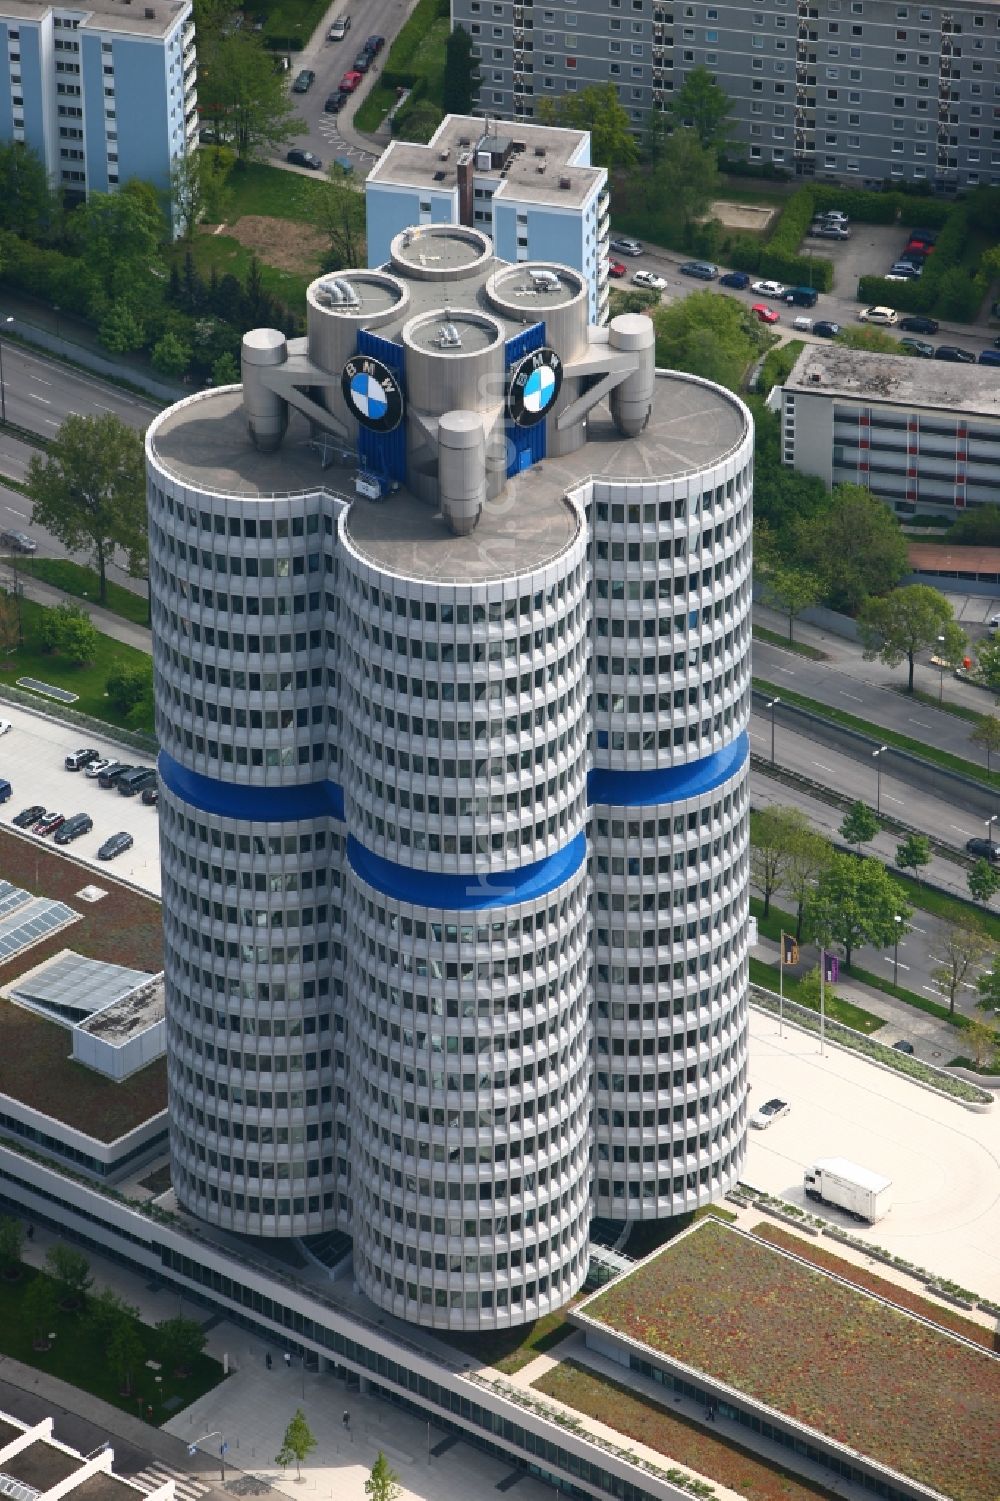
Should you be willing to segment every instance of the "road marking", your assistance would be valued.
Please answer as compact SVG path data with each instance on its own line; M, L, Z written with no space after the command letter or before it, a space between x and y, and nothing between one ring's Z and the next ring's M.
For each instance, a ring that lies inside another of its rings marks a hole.
M860 703L864 700L858 696L849 693L845 690L842 689L837 691L839 691L841 695L847 697L853 701Z
M927 722L921 721L911 717L909 722L910 722L920 727L930 729L935 728Z
M99 409L107 412L114 413L115 409L112 407L102 403L95 403L94 405Z
M27 519L27 513L8 506L9 513L22 518L23 519Z
M825 763L813 762L818 768L833 774L833 769L824 764Z
M899 804L903 804L904 800L898 798L883 792L882 797L882 801L890 801Z
M39 383L48 386L52 386L52 382L32 373L29 373L29 378L34 380Z
M61 426L60 422L55 419L44 417L41 419L48 425L54 426L58 428Z
M961 834L968 838L973 836L969 835L968 831L956 825L952 824L949 826L954 829Z
M893 955L882 955L884 962L895 966L896 962ZM897 962L899 970L909 970L910 967L901 960Z
M926 929L922 928L915 924L910 923L910 931L914 931L922 934L926 934Z
M31 398L48 405L52 404L50 400L34 393L32 392L27 393Z

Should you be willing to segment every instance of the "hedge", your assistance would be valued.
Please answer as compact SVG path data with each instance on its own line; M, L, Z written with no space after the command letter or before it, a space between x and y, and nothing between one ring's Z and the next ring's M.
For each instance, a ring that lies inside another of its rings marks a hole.
M830 261L822 257L799 254L799 248L813 218L815 202L813 187L803 187L791 195L764 245L748 236L734 236L730 258L737 269L758 273L796 285L810 285L821 291L829 291L833 283L833 268Z
M904 311L933 314L943 318L968 321L975 317L987 290L986 277L979 271L974 272L965 264L971 230L969 202L947 205L948 215L935 244L934 254L927 258L922 276L906 282L888 282L880 277L865 276L859 280L858 295L863 300L890 305Z

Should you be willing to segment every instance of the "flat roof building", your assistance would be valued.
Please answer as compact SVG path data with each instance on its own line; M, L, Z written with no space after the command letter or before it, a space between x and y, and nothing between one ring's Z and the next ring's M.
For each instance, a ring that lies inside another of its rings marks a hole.
M888 502L899 516L953 512L998 501L997 476L1000 460L1000 370L987 366L958 364L860 351L827 344L805 346L781 391L783 461L801 472L818 476L828 485L857 482Z
M0 1494L12 1501L128 1501L175 1501L175 1482L167 1477L153 1490L138 1486L113 1473L114 1451L110 1442L86 1456L54 1438L51 1416L31 1425L0 1410Z
M481 228L440 222L401 229L383 266L322 276L309 287L306 339L255 329L243 339L243 385L190 397L153 420L147 438L173 1189L182 1208L221 1229L260 1238L349 1232L357 1284L381 1310L439 1330L517 1326L565 1304L587 1277L590 1217L658 1220L709 1202L738 1180L746 1148L748 764L752 418L734 394L691 376L655 369L653 325L637 314L594 325L586 276L559 261L505 262Z
M427 145L393 140L375 165L365 183L369 266L378 266L388 259L393 238L409 226L433 223L464 224L491 235L497 256L511 262L560 262L583 274L589 286L588 311L591 322L606 322L608 306L609 201L606 169L591 165L591 140L589 131L450 115L445 118Z
M189 0L150 0L145 5L127 0L90 0L78 6L53 4L45 0L0 0L0 141L22 141L44 161L54 187L76 193L109 192L133 177L149 181L162 192L169 188L171 169L194 143L198 128L193 8Z

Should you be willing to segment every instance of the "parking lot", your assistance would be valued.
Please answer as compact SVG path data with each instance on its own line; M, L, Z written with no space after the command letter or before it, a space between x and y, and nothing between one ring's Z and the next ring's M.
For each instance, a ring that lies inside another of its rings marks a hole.
M133 882L153 894L160 895L157 808L142 804L139 797L124 798L114 789L100 789L96 780L64 770L65 755L80 748L94 746L100 753L134 765L152 765L153 761L81 731L20 708L0 704L0 719L9 720L14 727L0 739L0 776L12 782L13 796L0 807L0 823L10 828L13 818L24 808L35 803L68 816L78 812L88 813L94 819L94 828L64 849L53 845L51 835L43 840L27 831L27 837L87 865ZM99 861L96 853L105 840L120 830L133 834L134 846L110 862Z
M765 1130L751 1130L745 1179L756 1187L780 1195L860 1237L993 1300L1000 1301L1000 1103L986 1113L976 1113L905 1078L832 1046L821 1058L817 1036L786 1027L781 1039L776 1018L751 1010L751 1111L776 1094L790 1103L790 1112ZM817 1157L841 1156L893 1179L892 1208L875 1226L864 1225L835 1209L805 1200L803 1169Z
M850 240L838 241L806 238L802 246L803 253L819 255L831 262L834 269L834 294L843 298L857 300L858 279L866 275L883 275L904 251L907 243L907 229L902 226L874 225L852 220Z

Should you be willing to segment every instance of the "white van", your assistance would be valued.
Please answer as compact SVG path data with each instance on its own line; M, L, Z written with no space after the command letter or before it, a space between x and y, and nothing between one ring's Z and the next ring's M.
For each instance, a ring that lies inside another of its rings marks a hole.
M793 320L792 327L796 330L808 332L812 330L814 320L811 317L799 315Z

